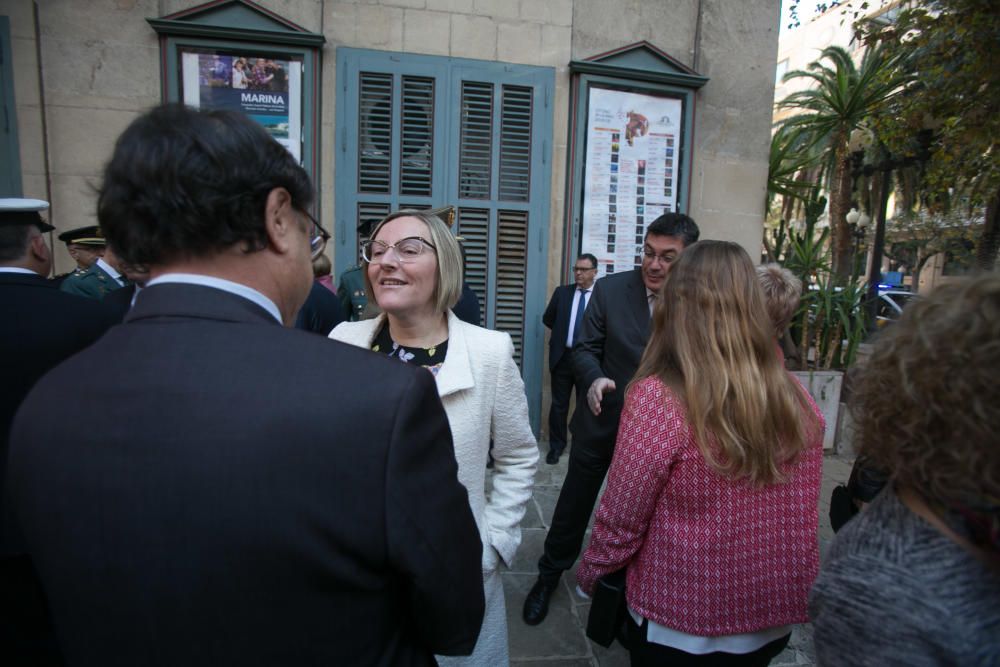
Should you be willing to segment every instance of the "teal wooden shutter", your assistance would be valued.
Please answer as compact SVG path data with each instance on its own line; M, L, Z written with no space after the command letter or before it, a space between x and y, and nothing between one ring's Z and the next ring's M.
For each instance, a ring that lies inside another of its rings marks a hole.
M550 157L554 71L547 68L341 48L337 50L338 76L336 171L337 271L356 263L358 238L355 230L359 221L402 208L427 208L449 204L457 207L455 233L462 236L467 258L466 279L479 296L484 327L510 333L526 385L533 424L537 431L540 403L543 334L539 316L544 308L551 170Z

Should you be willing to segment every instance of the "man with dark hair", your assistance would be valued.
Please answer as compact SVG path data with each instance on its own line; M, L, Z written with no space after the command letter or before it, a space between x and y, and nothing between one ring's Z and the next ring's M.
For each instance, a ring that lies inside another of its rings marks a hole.
M326 235L308 213L314 193L307 174L263 128L242 114L165 105L140 116L123 133L105 170L97 214L109 244L128 265L147 268L150 278L120 327L46 376L26 400L12 428L9 476L13 510L51 606L60 647L70 664L133 665L141 664L202 665L434 664L433 654L470 654L483 618L482 546L464 488L459 482L447 418L429 373L290 327L313 282L311 259L324 249ZM73 430L99 412L106 427L99 432ZM87 394L77 392L77 378L90 377ZM51 419L52 404L60 406L60 419Z
M40 212L49 208L48 202L32 199L0 199L0 308L3 314L0 326L0 488L0 516L5 516L5 474L10 426L16 411L31 388L41 376L60 362L94 342L112 325L112 317L99 303L60 292L55 283L45 278L51 270L52 256L44 235L55 229L41 218ZM60 664L42 594L17 534L5 530L0 536L0 637L0 664Z
M545 461L549 464L557 464L567 444L567 421L570 397L573 390L574 380L571 350L580 338L584 313L590 298L597 271L597 258L592 254L584 253L577 258L573 267L574 283L557 287L554 291L542 318L543 324L551 330L549 346L549 364L551 376L551 405L549 415L549 451Z
M626 386L636 371L648 338L651 312L671 266L685 248L698 240L700 230L690 217L679 213L666 213L650 224L645 235L641 268L604 277L595 283L594 292L584 316L580 339L573 350L573 367L577 387L586 391L577 397L577 406L570 426L574 441L565 478L545 542L543 554L539 561L539 577L523 604L523 620L531 626L540 623L546 616L550 600L564 571L571 568L579 555L588 522L612 458Z

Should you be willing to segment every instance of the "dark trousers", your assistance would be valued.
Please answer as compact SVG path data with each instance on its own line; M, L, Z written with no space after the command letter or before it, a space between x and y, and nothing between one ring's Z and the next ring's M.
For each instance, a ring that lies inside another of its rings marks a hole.
M550 528L545 541L543 554L539 561L539 574L541 579L552 585L558 582L562 572L572 567L580 553L586 530L604 479L611 462L615 443L615 435L603 441L575 438L570 454L567 472L554 512ZM589 409L581 401L576 409Z
M648 642L645 637L648 621L644 620L641 629L627 613L625 633L632 667L658 667L664 665L683 667L688 665L698 667L766 667L772 659L781 653L789 642L790 634L779 638L750 653L740 654L717 652L706 654L692 654L670 647Z
M574 384L574 377L571 359L571 352L567 349L551 371L551 405L549 413L549 435L550 449L561 453L565 448L568 441L567 436L567 421L571 396Z

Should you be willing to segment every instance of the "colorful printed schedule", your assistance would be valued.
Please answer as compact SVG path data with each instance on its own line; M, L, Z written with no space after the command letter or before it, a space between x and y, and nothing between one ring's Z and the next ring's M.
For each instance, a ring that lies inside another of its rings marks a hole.
M642 243L647 225L663 213L676 210L676 180L682 104L678 99L592 87L589 94L584 186L582 252L591 253L598 258L598 276L629 270L641 264Z

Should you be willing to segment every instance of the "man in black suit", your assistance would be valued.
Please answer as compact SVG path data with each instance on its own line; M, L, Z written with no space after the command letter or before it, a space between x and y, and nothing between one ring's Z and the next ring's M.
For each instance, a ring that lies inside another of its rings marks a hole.
M531 626L540 623L546 616L551 596L558 584L562 572L571 568L579 555L588 522L612 457L625 390L636 371L649 335L650 314L672 264L685 248L698 240L699 230L692 218L678 213L668 213L657 218L646 230L641 267L628 272L606 276L596 282L593 296L585 313L580 341L572 350L576 385L587 390L578 400L571 426L574 442L567 471L539 563L539 578L524 602L523 620Z
M567 421L570 397L574 384L574 379L571 350L580 338L584 313L589 301L597 270L597 258L587 252L578 256L573 269L575 283L561 286L555 289L542 318L543 324L551 330L549 346L549 364L551 376L551 405L549 415L549 451L545 461L549 464L556 464L567 443Z
M52 255L44 234L55 229L41 219L40 212L48 208L48 202L31 199L0 199L0 310L3 314L0 325L0 516L4 516L4 484L10 426L17 409L31 388L42 375L63 360L91 344L112 325L112 317L101 305L91 300L59 291L58 284L44 277L51 271ZM28 559L23 554L19 536L3 531L0 539L0 664L60 664L43 598ZM79 378L78 388L84 387L85 378Z
M130 265L148 267L150 279L121 326L45 376L26 399L12 429L9 468L13 511L51 607L60 647L71 665L231 665L434 664L433 654L470 654L483 618L482 547L465 490L459 482L448 423L430 373L290 327L313 282L311 258L324 248L324 234L306 212L314 193L306 171L258 125L242 114L165 105L136 118L119 139L99 190L98 217L109 244ZM76 429L100 412L105 427L98 431ZM76 390L80 377L88 377L88 393ZM60 405L59 419L51 419L51 405Z

